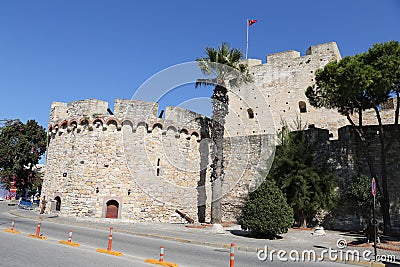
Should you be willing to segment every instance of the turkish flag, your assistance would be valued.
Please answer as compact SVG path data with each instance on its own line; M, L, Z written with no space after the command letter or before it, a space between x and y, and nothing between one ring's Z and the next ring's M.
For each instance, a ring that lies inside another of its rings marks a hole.
M250 26L258 21L256 20L248 20L248 26Z

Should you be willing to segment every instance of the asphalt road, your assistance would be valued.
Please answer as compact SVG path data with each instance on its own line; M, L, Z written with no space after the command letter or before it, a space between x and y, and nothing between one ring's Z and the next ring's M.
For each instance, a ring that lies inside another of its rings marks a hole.
M143 262L147 258L159 259L159 246L165 246L165 261L173 262L181 266L229 266L229 249L216 248L172 241L131 235L114 231L112 250L122 252L124 256L120 257L95 252L99 248L107 249L109 231L73 226L46 221L41 221L41 233L48 238L43 240L30 238L27 234L35 234L38 221L17 217L10 215L3 206L0 210L0 266L120 266L155 266ZM338 267L344 264L325 262L312 263L308 262L303 263L297 262L259 261L255 252L235 251L235 266L328 266ZM69 230L73 230L72 241L80 243L81 247L71 247L59 244L59 240L67 240ZM3 229L10 228L11 220L15 220L15 229L22 233L17 235L4 232Z
M97 266L123 267L130 266L150 266L144 262L144 259L130 256L131 257L120 257L112 256L95 252L95 249L88 246L85 246L77 248L67 246L59 245L56 240L49 240L45 241L33 239L24 234L16 235L11 234L0 231L0 249L1 259L0 266L27 266L31 267L54 266L78 266L76 267Z

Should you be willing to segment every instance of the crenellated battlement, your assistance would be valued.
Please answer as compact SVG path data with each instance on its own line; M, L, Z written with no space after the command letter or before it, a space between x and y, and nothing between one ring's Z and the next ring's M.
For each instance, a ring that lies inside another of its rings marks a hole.
M334 42L330 42L328 43L311 46L307 49L305 56L301 56L299 51L292 50L286 51L267 55L266 60L266 65L272 65L289 64L295 62L300 62L304 61L306 64L308 60L319 59L324 59L322 60L331 59L329 60L335 59L339 60L341 57L337 44Z
M292 50L288 50L290 51L286 51L272 54L267 55L266 62L266 64L273 64L289 62L296 58L300 58L300 52Z
M97 129L104 131L110 129L120 131L124 125L130 126L134 134L139 127L144 127L147 133L151 133L155 129L160 129L164 135L169 131L173 131L178 138L182 134L189 136L195 136L199 141L200 135L200 126L198 122L198 118L204 118L203 115L184 109L177 107L166 107L165 118L158 118L158 103L135 100L116 99L114 106L114 113L109 110L107 102L93 99L75 101L70 103L54 102L52 104L49 124L48 129L48 135L54 137L58 134L74 132L79 133L84 130L93 131Z
M337 45L336 42L327 42L329 43L320 44L311 46L307 49L306 54L308 56L318 57L329 56L333 55L334 56L338 57L339 60L341 57L341 55Z
M49 123L50 125L57 121L62 120L69 120L73 118L84 117L92 117L96 115L100 116L103 115L107 115L108 102L103 101L95 99L89 99L85 100L81 100L68 103L60 102L52 102L51 106L50 117Z

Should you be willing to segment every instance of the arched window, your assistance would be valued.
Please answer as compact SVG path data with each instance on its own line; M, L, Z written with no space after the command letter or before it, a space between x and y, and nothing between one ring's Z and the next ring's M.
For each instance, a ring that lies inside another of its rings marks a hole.
M247 111L249 119L253 119L254 117L254 113L252 109L250 108L248 109L247 110Z
M300 113L305 113L307 112L306 103L303 101L299 101L299 107Z

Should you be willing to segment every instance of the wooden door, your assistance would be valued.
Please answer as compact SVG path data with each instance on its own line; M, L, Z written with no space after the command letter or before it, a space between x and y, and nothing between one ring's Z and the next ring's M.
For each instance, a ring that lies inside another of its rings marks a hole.
M119 206L118 202L114 200L111 200L107 202L106 218L118 218L118 212Z

